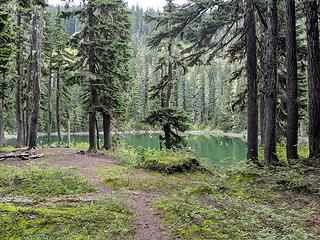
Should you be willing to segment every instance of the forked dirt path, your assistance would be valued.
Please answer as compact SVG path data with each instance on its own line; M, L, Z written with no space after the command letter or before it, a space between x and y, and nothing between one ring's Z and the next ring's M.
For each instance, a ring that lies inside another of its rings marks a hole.
M45 154L45 164L52 166L75 167L78 172L96 186L100 191L102 193L106 195L116 193L108 188L103 182L103 176L99 174L99 169L114 167L119 165L114 159L104 156L92 156L77 154L77 150L62 148L52 148L50 149L42 149L37 152ZM160 216L155 213L150 206L151 201L157 197L143 191L138 191L127 195L126 195L124 203L134 212L137 217L136 228L134 236L134 240L168 240L170 239L168 231L162 225ZM26 161L16 160L5 161L6 164L22 167L27 166L27 164L39 162L39 160Z

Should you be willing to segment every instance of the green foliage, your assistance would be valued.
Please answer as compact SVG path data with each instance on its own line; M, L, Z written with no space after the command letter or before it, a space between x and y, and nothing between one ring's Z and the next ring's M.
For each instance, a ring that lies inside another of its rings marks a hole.
M164 144L167 149L180 148L184 146L184 139L178 134L181 132L185 132L189 127L189 118L182 110L170 108L162 108L151 112L144 122L149 124L152 126L161 126L166 136L159 138L163 141L165 141Z
M0 196L20 196L41 197L70 195L95 191L95 187L86 180L75 173L75 170L63 168L49 168L44 166L40 167L35 167L31 166L23 169L4 165L0 165Z
M9 68L9 65L10 59L14 49L14 34L13 32L11 19L10 12L12 11L12 7L8 1L1 1L0 4L0 71L2 74L6 74ZM1 82L1 88L3 83L3 78Z
M47 207L43 206L32 207L18 206L10 204L0 204L0 239L33 239L37 240L44 239L52 240L57 239L75 240L107 239L127 239L133 233L133 224L134 218L131 212L121 203L117 199L107 198L105 200L88 204L83 203L79 203L74 206L63 205L51 206Z
M142 160L141 153L138 151L133 147L126 144L121 143L116 146L116 147L112 149L112 151L108 153L111 156L115 158L122 164L132 167L139 167L141 164Z
M173 150L175 151L169 150L158 151L152 150L154 151L145 151L142 158L142 166L143 168L168 174L185 172L190 171L194 171L198 170L200 165L193 154L184 150Z
M313 239L312 230L305 225L305 222L313 218L315 213L311 207L307 208L296 208L291 204L278 201L279 197L271 193L268 189L271 185L258 185L263 181L268 180L268 176L264 176L262 171L253 167L249 167L239 171L233 171L224 175L212 176L209 181L205 184L195 186L190 182L185 182L185 188L180 191L174 190L168 195L161 200L155 203L155 207L164 215L164 219L172 231L175 239L287 239ZM279 193L282 195L285 197L286 193Z

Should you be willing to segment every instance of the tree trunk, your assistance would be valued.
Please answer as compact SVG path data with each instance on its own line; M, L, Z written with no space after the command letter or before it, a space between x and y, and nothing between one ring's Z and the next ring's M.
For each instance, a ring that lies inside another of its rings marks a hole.
M96 116L95 123L96 127L96 131L97 143L97 149L100 149L100 133L98 123L97 114Z
M40 102L40 90L41 68L41 60L42 46L43 24L43 10L42 6L39 6L34 3L33 2L32 36L32 54L33 52L32 61L32 72L33 94L33 106L31 119L30 124L29 145L29 149L36 148L37 146L37 142L38 124L39 120Z
M56 119L58 140L58 144L61 145L62 140L61 133L61 94L60 77L60 71L58 68L57 73L56 90Z
M265 101L265 133L264 156L265 162L269 165L276 165L279 163L276 151L276 131L277 99L277 53L278 17L277 0L268 0L268 37L266 71L266 80L265 84L266 88Z
M21 24L22 20L21 11L19 8L17 11L17 28L18 26L16 45L16 72L17 76L16 87L16 93L15 95L16 99L15 103L16 111L16 118L17 138L17 142L16 147L19 148L22 146L23 142L23 129L22 108L22 98L21 100L22 92L21 84L22 76L21 65L21 61L22 55L21 57L22 45L22 32L21 28L22 28Z
M247 135L248 143L247 158L249 162L258 163L258 118L257 87L257 61L256 30L255 21L254 4L254 0L247 0L246 5L246 45L247 61L246 65L247 75L248 101L248 130Z
M52 94L52 70L50 65L49 67L48 85L48 119L47 136L48 145L50 148L51 144L51 140L52 122L52 106L51 102ZM51 60L50 61L51 63Z
M260 100L260 145L263 146L264 146L265 140L265 108L264 95L263 95Z
M95 111L96 104L97 92L94 84L93 79L91 79L90 86L91 90L90 91L90 95L91 99L90 100L89 119L89 151L94 152L98 151L97 150L97 146L96 125L96 109ZM88 36L90 42L93 42L94 38L94 33L92 29L94 24L94 19L92 2L88 0L88 22L90 29ZM88 59L89 65L89 72L93 75L95 75L96 70L95 68L95 64L94 47L90 46Z
M4 124L3 113L4 101L2 97L0 99L0 148L4 147L5 143L4 134Z
M111 126L111 117L108 113L104 113L103 116L103 121L104 139L104 144L103 148L106 150L110 150L112 146Z
M320 71L319 38L318 15L318 1L314 0L305 0L306 18L307 38L308 60L308 68L309 90L309 138L310 158L320 158Z
M68 136L67 134L68 138L67 147L70 148L71 146L71 124L69 118L68 119L68 123L67 121L68 125Z
M298 112L298 87L297 64L297 58L296 35L296 27L295 4L295 0L286 0L286 24L287 22L286 31L286 47L287 69L287 159L298 159L298 147L297 149L298 141L298 123L299 119Z
M89 151L92 152L96 152L97 150L97 144L96 127L96 114L95 112L91 112L90 114L89 112Z

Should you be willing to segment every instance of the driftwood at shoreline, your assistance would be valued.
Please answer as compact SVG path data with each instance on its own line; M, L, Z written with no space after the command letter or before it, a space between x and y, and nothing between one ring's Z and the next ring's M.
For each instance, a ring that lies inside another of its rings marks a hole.
M10 154L6 154L0 155L0 161L4 161L8 159L13 159L18 158L22 160L27 160L36 159L44 157L44 154L39 154L23 153L8 153Z

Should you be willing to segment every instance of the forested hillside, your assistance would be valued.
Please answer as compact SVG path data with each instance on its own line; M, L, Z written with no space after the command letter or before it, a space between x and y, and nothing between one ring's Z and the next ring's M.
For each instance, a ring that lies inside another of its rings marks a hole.
M172 101L174 105L184 110L191 116L194 128L220 129L224 131L240 132L245 130L245 114L243 107L234 108L233 104L240 98L245 88L245 78L231 79L231 73L236 69L236 65L221 57L216 59L210 66L197 66L190 68L185 76L182 71L177 72ZM81 24L78 17L62 18L61 13L65 10L61 7L49 6L45 11L46 26L44 30L44 59L45 63L42 67L43 76L41 80L42 97L41 102L41 114L39 122L39 132L48 132L48 115L52 120L51 131L54 132L67 130L67 121L70 120L72 132L88 131L87 114L81 101L81 89L78 85L67 83L68 73L59 73L55 68L56 55L58 46L66 49L65 64L73 64L75 52L68 44L73 35L81 29ZM145 19L146 15L159 15L153 8L145 11L138 5L130 9L131 28L130 35L131 56L130 67L131 79L126 92L128 112L126 118L116 124L115 128L119 130L145 129L146 125L142 123L148 113L157 104L149 100L151 87L157 82L158 75L155 71L158 57L157 51L150 51L148 46L148 36L152 34L153 23L147 23ZM4 117L6 134L13 134L17 132L17 120L10 117L16 114L15 101L15 91L10 91L6 103L7 107ZM31 14L26 12L22 17L24 26L20 26L23 37L30 40L30 30L29 26L31 19ZM21 97L22 108L24 112L22 118L25 126L27 94L22 92ZM27 91L27 74L22 79L22 91ZM28 44L24 41L24 58L28 59ZM13 87L14 78L13 73L8 77ZM99 125L102 125L102 117L98 116ZM50 85L48 79L51 74ZM71 8L79 9L81 6ZM27 72L26 66L23 72ZM60 14L58 18L56 13Z

